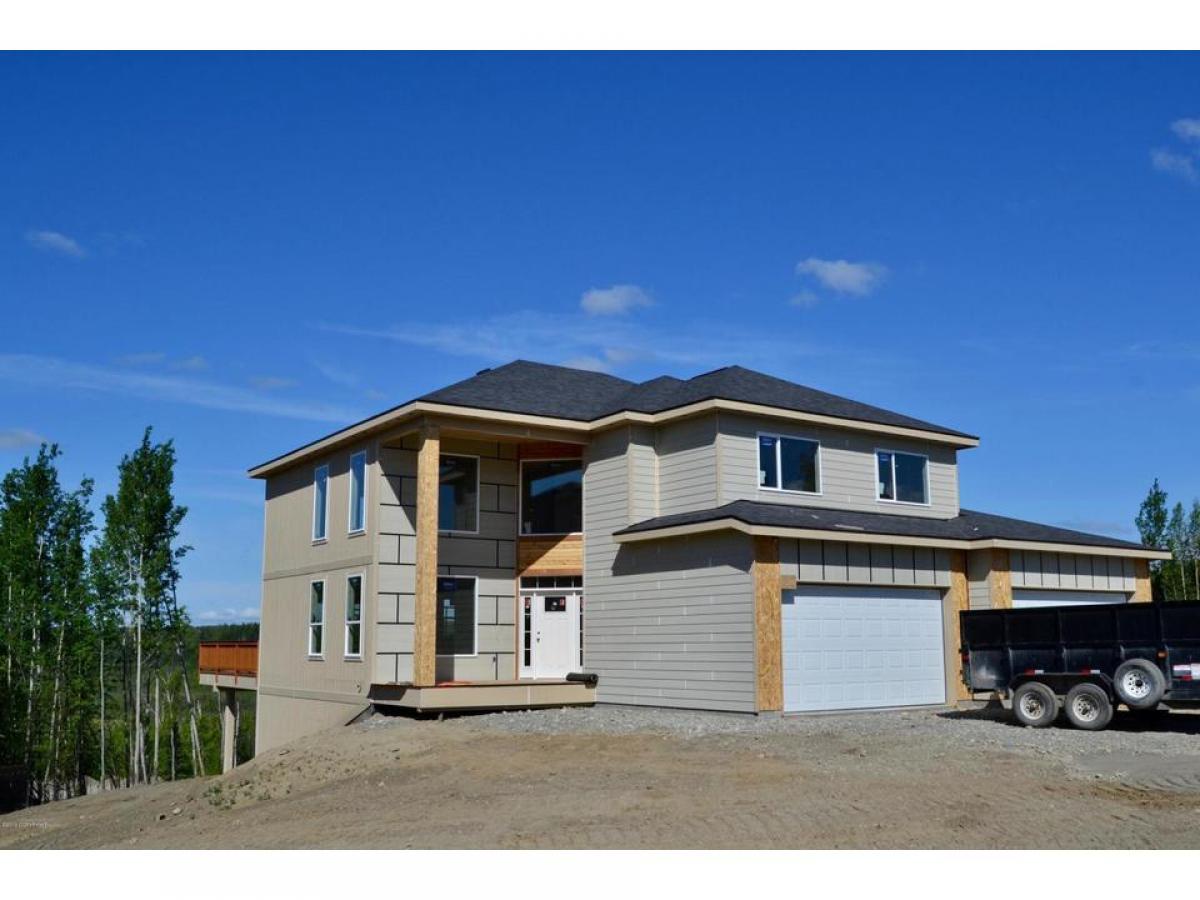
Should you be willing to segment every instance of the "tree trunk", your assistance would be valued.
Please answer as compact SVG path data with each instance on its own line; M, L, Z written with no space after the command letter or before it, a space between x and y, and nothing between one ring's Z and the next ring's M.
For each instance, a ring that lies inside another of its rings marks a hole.
M44 785L49 785L53 766L58 757L58 733L59 723L58 710L61 675L63 648L66 627L63 623L59 628L59 635L57 645L49 731L49 752L47 757L43 781Z
M158 778L160 735L160 725L161 721L160 714L160 680L157 672L155 676L154 703L154 724L153 753L151 770L153 779L157 782Z
M101 635L99 649L99 687L100 727L99 739L100 743L100 774L99 779L101 788L103 792L106 778L106 738L104 656L105 640Z
M142 720L142 698L141 693L142 650L143 576L142 565L143 561L139 556L139 561L136 579L137 589L136 593L135 626L136 630L135 649L136 654L134 696L134 748L135 782L141 783L146 780Z
M176 651L181 673L181 682L183 687L185 702L188 709L192 759L193 766L192 770L193 776L205 776L205 770L202 753L202 747L199 739L196 707L191 696L189 675L182 643L176 636Z

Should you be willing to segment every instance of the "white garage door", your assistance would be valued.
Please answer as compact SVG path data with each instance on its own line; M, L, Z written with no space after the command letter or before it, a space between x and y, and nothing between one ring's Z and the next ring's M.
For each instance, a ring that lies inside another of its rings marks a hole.
M1118 592L1103 592L1051 590L1013 589L1013 608L1031 608L1068 605L1124 604L1127 600L1126 594Z
M940 704L945 702L945 684L942 591L931 589L801 586L795 591L784 591L782 610L782 640L785 711L810 711Z

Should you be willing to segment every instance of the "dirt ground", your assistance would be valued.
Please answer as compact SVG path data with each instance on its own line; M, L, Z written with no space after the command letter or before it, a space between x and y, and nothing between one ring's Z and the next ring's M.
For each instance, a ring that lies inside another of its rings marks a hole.
M0 817L0 848L1200 848L1200 717L1173 714L1151 724L1119 719L1112 730L1094 735L1060 728L1034 732L983 712L914 711L847 716L759 719L709 714L599 708L458 718L441 722L382 717L314 736L262 756L226 775L85 797Z

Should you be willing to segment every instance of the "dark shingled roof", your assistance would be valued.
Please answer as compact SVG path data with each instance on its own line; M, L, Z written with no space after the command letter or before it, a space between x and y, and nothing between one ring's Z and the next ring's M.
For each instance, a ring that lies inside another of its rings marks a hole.
M420 397L419 400L459 406L589 421L622 411L656 413L711 399L738 401L783 409L972 438L969 434L834 395L737 366L726 367L685 380L664 376L639 384L606 374L518 360Z
M1150 549L1139 543L964 509L956 517L949 519L862 512L740 500L716 508L659 517L643 521L621 530L616 534L636 534L677 526L708 522L730 518L751 526L758 526L854 532L963 541L998 539L1142 550Z

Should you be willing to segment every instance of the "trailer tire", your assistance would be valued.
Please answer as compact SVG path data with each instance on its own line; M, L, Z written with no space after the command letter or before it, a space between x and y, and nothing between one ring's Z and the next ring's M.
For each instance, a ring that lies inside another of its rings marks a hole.
M1111 721L1113 714L1113 705L1106 691L1097 685L1090 683L1083 683L1075 686L1068 692L1064 707L1067 718L1074 727L1084 730L1095 731L1103 730Z
M1012 706L1014 716L1021 724L1035 728L1046 728L1055 721L1059 712L1058 699L1052 690L1041 682L1027 682L1016 689L1013 694Z
M1166 691L1166 680L1161 670L1154 663L1144 659L1130 659L1120 665L1114 675L1114 689L1119 699L1132 710L1144 710L1156 708Z

